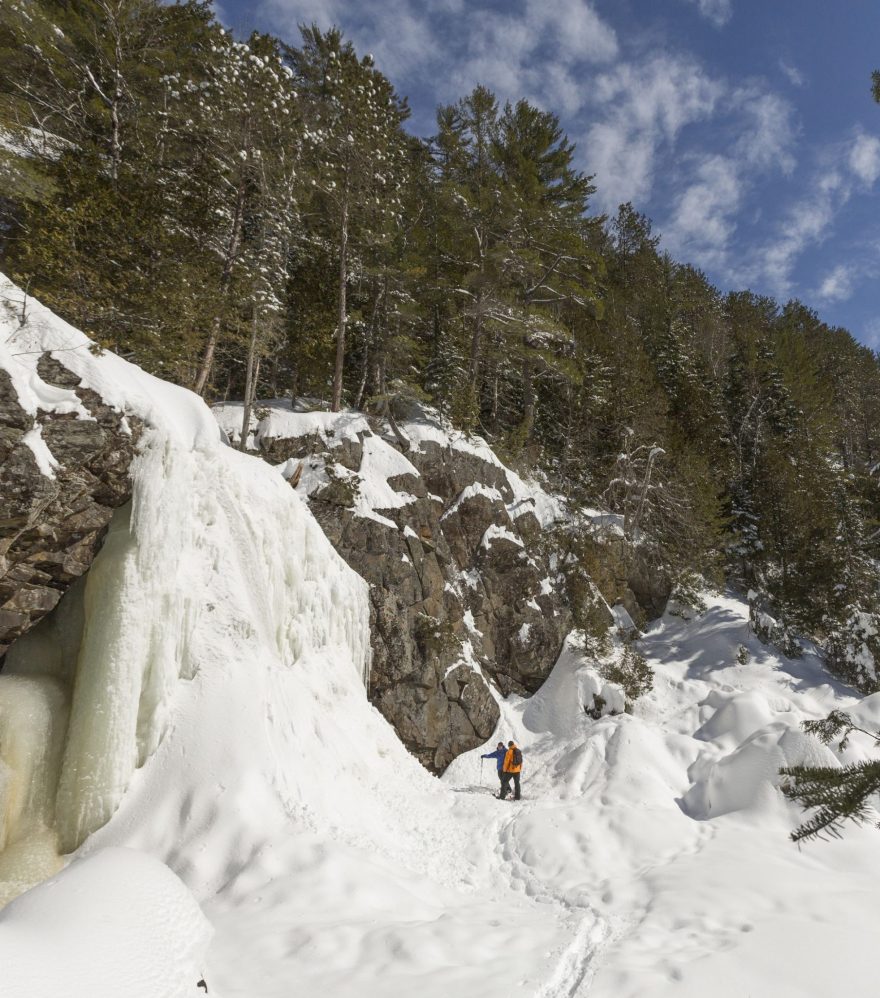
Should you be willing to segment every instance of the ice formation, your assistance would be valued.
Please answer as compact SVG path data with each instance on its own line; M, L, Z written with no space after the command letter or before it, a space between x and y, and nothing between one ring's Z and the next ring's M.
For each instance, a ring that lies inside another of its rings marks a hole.
M148 425L133 469L133 503L117 512L103 547L85 579L73 586L54 613L10 649L0 683L0 893L7 899L58 868L60 853L70 853L115 813L136 771L157 751L183 694L181 683L222 670L233 656L255 671L292 669L317 656L333 657L361 683L369 666L366 585L340 560L298 497L273 470L224 446L208 409L194 395L154 379L111 354L93 356L87 339L34 302L28 302L28 322L19 328L15 312L6 312L0 357L26 410L59 409L87 419L74 393L45 384L35 369L41 350L51 350L106 400L140 417ZM8 301L21 293L6 281L0 291ZM43 456L47 474L53 459Z

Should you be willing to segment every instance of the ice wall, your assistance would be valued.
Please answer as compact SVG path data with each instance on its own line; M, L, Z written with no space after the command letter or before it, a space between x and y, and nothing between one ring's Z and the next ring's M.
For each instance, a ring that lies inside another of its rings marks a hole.
M57 869L59 853L70 853L113 816L135 776L144 784L163 776L143 773L191 757L181 767L211 785L240 783L242 799L278 798L277 777L263 762L260 780L234 763L237 717L248 718L247 695L252 692L265 728L268 675L331 661L339 675L360 684L370 664L366 585L338 558L304 504L274 470L224 446L210 412L196 396L155 379L111 354L92 355L87 338L32 302L27 325L0 330L0 364L9 371L23 404L32 410L58 404L59 393L42 383L35 369L41 351L48 349L110 403L143 419L146 428L133 470L133 503L117 512L104 545L85 579L70 590L53 613L10 649L0 681L0 851L0 902ZM229 665L243 670L241 689L213 716L200 715L191 686L215 688ZM185 726L158 764L145 767L170 731ZM161 827L151 841L159 855L170 855L174 847L161 841ZM0 294L9 299L20 291L0 277ZM11 850L30 851L28 862L10 863ZM77 411L70 392L64 392L66 411ZM272 757L273 745L266 743L255 754ZM187 702L192 713L180 717Z

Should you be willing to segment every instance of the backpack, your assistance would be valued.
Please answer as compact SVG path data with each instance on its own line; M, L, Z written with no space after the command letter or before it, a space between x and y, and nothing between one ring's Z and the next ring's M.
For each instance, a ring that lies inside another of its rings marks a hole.
M512 765L516 767L521 767L523 759L521 750L517 746L513 750L512 761Z

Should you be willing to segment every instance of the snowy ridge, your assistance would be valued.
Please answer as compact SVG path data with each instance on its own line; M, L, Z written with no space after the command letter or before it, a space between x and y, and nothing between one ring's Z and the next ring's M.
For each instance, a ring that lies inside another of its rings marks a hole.
M318 436L329 450L346 442L362 441L369 451L364 453L364 463L358 474L336 466L336 473L357 485L361 498L356 507L358 514L391 523L376 512L382 508L398 508L411 500L407 493L397 492L386 483L389 477L419 473L400 451L389 428L381 435L375 433L363 413L351 410L334 413L309 408L307 400L271 399L256 402L253 407L247 444L250 451L272 440ZM507 480L513 496L507 508L512 518L531 510L544 528L566 518L567 512L563 498L546 491L538 482L525 480L501 462L484 438L456 431L437 411L425 408L420 417L400 421L399 429L417 452L428 443L474 456L499 469ZM212 410L219 425L230 441L237 445L241 439L243 408L240 402L216 404ZM327 482L322 462L306 461L298 488L299 494L310 495ZM459 503L478 492L492 498L502 498L496 489L471 485L459 499ZM301 462L290 461L278 466L283 475L290 478Z

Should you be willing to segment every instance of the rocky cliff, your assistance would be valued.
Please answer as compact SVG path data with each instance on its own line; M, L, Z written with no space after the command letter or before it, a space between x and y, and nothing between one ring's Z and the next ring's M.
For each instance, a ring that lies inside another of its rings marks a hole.
M430 410L415 408L393 425L353 412L331 414L285 400L256 406L246 448L276 467L308 503L339 554L369 583L372 651L370 697L410 749L430 770L440 773L457 754L485 741L497 725L499 696L533 694L549 673L568 633L575 628L602 635L613 621L639 623L663 610L669 582L625 543L612 515L570 511L559 498L504 466L483 440L458 433ZM179 391L141 373L132 381L130 366L109 354L93 365L90 341L7 285L7 304L0 304L0 558L0 662L10 644L42 619L92 563L115 510L131 498L131 472L145 427L141 413L162 413L165 391ZM214 414L232 443L238 444L242 406L218 405Z
M88 569L99 547L114 510L131 499L130 467L141 429L140 420L111 406L64 364L65 353L37 352L26 369L14 361L28 349L25 337L16 345L8 340L2 345L10 363L0 366L0 659L10 644L52 609L72 582ZM8 306L4 306L8 325L18 326L19 316L10 316ZM15 385L13 371L21 383Z
M431 411L415 409L393 427L356 413L329 414L281 400L257 405L246 447L276 466L304 497L339 553L370 585L373 656L370 698L394 726L404 743L429 768L438 773L458 754L487 740L499 717L496 696L534 693L549 673L571 628L586 606L598 630L606 629L613 618L587 576L575 588L553 531L570 519L561 501L503 466L485 442L456 432ZM217 419L234 442L239 444L243 410L237 404L215 407Z

